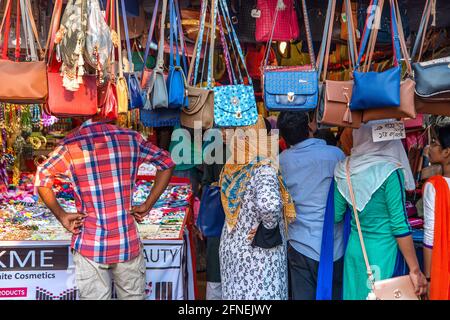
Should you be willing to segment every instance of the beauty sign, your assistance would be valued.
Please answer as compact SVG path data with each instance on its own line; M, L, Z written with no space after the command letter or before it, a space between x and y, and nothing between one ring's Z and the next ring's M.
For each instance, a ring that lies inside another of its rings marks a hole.
M388 141L393 140L397 140L406 138L406 133L404 123L401 121L392 122L381 124L377 124L372 126L372 134L373 142Z

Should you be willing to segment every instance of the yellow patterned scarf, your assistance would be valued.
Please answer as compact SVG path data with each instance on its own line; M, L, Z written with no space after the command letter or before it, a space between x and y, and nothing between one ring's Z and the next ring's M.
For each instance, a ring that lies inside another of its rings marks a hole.
M273 157L273 152L270 152L271 148L270 139L267 139L267 131L263 134L257 134L265 132L259 130L266 130L264 119L260 116L256 124L252 126L245 127L241 127L234 131L229 142L232 151L232 155L225 165L222 171L220 180L221 192L221 198L226 218L226 224L230 233L237 224L243 196L246 189L247 183L251 178L256 168L265 165L269 165L275 168L278 173L278 177L283 204L283 207L286 229L288 224L294 221L296 216L294 204L291 197L288 192L284 182L278 169L277 163Z

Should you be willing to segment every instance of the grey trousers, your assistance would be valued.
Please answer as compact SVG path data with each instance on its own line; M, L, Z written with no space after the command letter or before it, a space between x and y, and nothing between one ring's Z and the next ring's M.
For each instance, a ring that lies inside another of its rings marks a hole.
M132 260L125 262L113 264L100 264L84 257L79 252L74 252L73 260L75 265L76 281L80 294L80 300L110 300L112 297L112 280L110 274L111 271L118 300L145 300L146 271L146 265L144 257L142 253L137 257Z

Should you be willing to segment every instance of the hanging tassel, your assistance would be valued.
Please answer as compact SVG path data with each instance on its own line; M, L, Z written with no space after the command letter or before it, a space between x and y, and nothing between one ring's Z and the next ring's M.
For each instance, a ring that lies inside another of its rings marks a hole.
M349 108L350 107L347 107L345 113L343 117L343 122L346 122L351 124L353 122L352 119L352 114Z
M282 11L286 9L286 6L284 2L282 1L284 0L278 0L277 4L277 8L276 9L280 11Z
M79 55L78 64L77 81L78 84L82 84L83 82L83 75L85 74L84 63L83 55L81 54Z

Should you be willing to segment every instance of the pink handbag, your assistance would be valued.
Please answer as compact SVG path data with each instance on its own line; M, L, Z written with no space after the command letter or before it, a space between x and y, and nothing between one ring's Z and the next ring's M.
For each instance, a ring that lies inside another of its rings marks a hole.
M257 8L259 17L256 20L256 32L255 37L257 42L269 42L272 29L274 27L273 41L289 41L298 39L300 33L297 15L293 0L269 0L257 0ZM273 24L275 16L276 8L279 2L284 4L284 8L280 8L275 26Z

